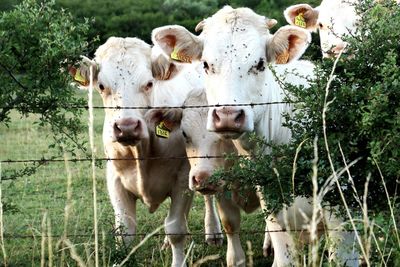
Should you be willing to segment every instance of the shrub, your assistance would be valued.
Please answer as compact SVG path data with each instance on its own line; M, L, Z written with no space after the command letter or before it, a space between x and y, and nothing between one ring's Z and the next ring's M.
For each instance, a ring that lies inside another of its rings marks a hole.
M68 66L76 62L81 54L86 54L88 45L85 37L89 28L88 22L79 24L73 22L71 14L54 8L55 2L51 1L40 2L32 0L26 0L12 10L0 14L0 80L1 84L0 103L0 123L7 125L10 121L10 110L16 110L23 116L38 115L38 124L43 125L48 125L52 128L54 141L52 147L64 145L71 153L76 148L84 149L83 142L78 139L77 135L83 127L79 119L83 110L72 107L85 104L69 86Z

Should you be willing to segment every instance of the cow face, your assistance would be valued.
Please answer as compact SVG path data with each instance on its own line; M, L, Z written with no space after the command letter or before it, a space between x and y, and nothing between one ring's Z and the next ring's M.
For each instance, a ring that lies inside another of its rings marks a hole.
M225 155L236 151L232 141L221 138L217 133L208 131L206 130L208 108L202 108L200 109L187 109L183 110L181 124L181 130L186 142L186 150L191 167L189 175L189 186L192 190L196 190L203 194L210 194L220 190L219 185L209 183L208 181L210 177L217 169L229 167L229 163L224 158ZM199 95L193 95L185 101L185 105L205 105L207 102L204 92Z
M211 194L221 190L220 187L221 184L209 184L209 178L217 169L229 167L231 163L224 159L224 155L236 152L235 148L231 140L222 139L217 133L207 131L206 127L207 119L207 108L191 108L180 110L175 109L163 110L155 110L149 111L146 117L154 123L159 123L161 120L165 122L175 131L180 131L185 140L186 151L191 167L189 174L189 187L191 190L198 191L203 194ZM204 91L193 91L188 97L183 106L201 106L207 103Z
M119 38L111 37L107 42L99 47L96 52L94 60L85 58L78 69L72 69L75 80L80 83L81 87L88 87L90 74L89 69L91 68L93 72L93 85L101 95L106 113L103 130L103 138L104 144L112 143L124 146L131 146L136 144L141 140L149 137L147 126L144 119L145 110L132 108L133 107L146 107L150 105L152 91L157 82L156 78L162 78L160 73L164 73L164 77L170 71L169 64L163 64L156 60L152 60L152 51L151 46L140 40L135 38Z
M336 57L347 45L342 39L343 35L348 35L354 33L358 17L355 10L355 5L357 1L341 0L324 0L319 7L313 8L306 4L295 5L288 8L284 11L285 19L291 24L306 28L310 30L319 30L321 46L323 57ZM304 22L298 22L302 20Z
M207 129L218 133L227 138L237 138L244 133L253 131L255 123L262 118L264 107L243 105L268 101L265 90L268 85L265 81L268 70L267 63L280 63L284 64L297 59L305 50L310 40L310 35L307 31L297 27L287 26L280 29L273 35L269 33L269 28L277 22L256 14L248 8L240 8L236 9L226 6L211 17L201 22L196 29L203 29L201 36L195 36L181 26L166 26L154 30L152 36L153 42L159 45L165 53L175 60L183 62L190 62L194 60L202 60L205 74L205 82L208 104L219 106L208 109Z

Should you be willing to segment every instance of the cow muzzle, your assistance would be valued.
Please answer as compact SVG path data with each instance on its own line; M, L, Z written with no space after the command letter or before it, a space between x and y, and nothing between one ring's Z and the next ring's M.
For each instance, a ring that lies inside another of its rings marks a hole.
M212 124L215 132L222 134L222 136L229 138L235 138L239 137L242 133L246 131L245 126L245 121L246 117L245 112L243 109L232 107L219 107L212 110Z
M347 42L341 42L333 46L328 50L324 52L323 53L323 57L326 58L334 58L338 57L339 54L343 52L346 52Z
M210 173L203 171L201 171L197 173L192 175L191 180L192 178L193 189L196 191L200 192L200 193L205 195L208 194L213 194L217 192L217 186L212 184L209 184L208 181L211 175L210 174Z
M115 138L116 141L121 144L126 146L130 145L134 145L138 143L143 137L143 133L144 129L143 124L139 119L129 118L125 118L127 119L122 119L115 122L113 127L113 131Z

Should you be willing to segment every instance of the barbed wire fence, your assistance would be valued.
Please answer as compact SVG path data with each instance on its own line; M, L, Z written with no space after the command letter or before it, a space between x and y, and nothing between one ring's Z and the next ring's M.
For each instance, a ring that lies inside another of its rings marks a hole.
M107 109L120 110L125 109L148 110L189 109L198 109L214 107L220 107L227 106L231 107L235 106L237 107L248 106L252 107L274 105L300 103L298 102L280 102L246 103L248 104L229 104L207 105L168 106L140 106L120 107L94 106L84 105L80 106L74 105L54 105L45 108L52 108L59 107L67 109L82 109L89 110L90 108L95 109ZM92 157L80 158L79 157L66 159L64 158L43 158L19 159L10 159L0 158L0 166L2 166L10 164L35 164L39 167L51 163L61 163L67 161L72 163L85 162L90 162L94 159ZM225 156L219 156L208 155L204 156L189 156L167 157L138 157L120 158L98 157L94 158L95 161L119 161L152 160L171 160L194 159L218 159L227 157ZM53 234L49 235L43 234L38 235L30 234L21 234L3 233L3 239L31 239L39 237L53 238L70 237L78 238L93 237L93 234L84 233L70 234ZM268 231L264 230L246 230L244 229L237 233L245 235L264 235L265 233L282 232L300 232L307 231L306 229L302 230L287 229L279 230L272 230ZM112 237L134 236L143 238L147 236L150 232L137 233L133 234L123 234L112 231L105 234ZM196 232L184 234L186 236L195 237L204 236L212 236L225 235L226 233L224 232L208 234L203 232ZM14 180L18 177L8 177L0 174L0 183L9 180ZM163 237L174 234L161 233L152 234L153 237ZM238 158L249 157L248 155L231 155L229 156ZM325 229L325 231L340 231L353 232L340 229Z

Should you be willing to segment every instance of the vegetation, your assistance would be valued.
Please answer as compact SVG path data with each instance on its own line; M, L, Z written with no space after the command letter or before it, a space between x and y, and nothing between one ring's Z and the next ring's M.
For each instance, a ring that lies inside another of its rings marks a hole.
M308 89L286 86L293 99L302 100L296 105L297 113L286 122L293 132L293 142L284 146L278 146L255 139L261 152L266 146L273 146L272 155L256 153L252 161L242 159L224 178L241 179L243 186L263 185L271 211L291 202L295 195L311 195L313 171L317 170L318 188L341 171L338 182L334 183L324 197L327 204L343 206L343 199L348 204L351 218L362 219L356 226L360 233L371 265L380 264L399 267L400 259L398 186L400 177L399 161L400 53L400 10L388 0L374 6L371 0L364 0L359 9L361 21L357 34L346 38L351 47L336 64L333 80L329 81L334 62L321 59L317 47L308 55L317 61L318 71L312 87ZM315 6L321 1L231 0L214 0L192 1L183 0L97 1L35 1L3 0L0 6L0 45L0 134L0 160L12 159L16 160L67 157L82 157L81 151L87 151L86 111L69 107L86 105L86 96L69 87L68 67L79 59L79 55L91 55L96 47L110 36L137 36L149 42L151 29L166 24L180 24L192 30L201 19L212 14L224 5L247 6L259 13L278 20L281 26L285 24L281 13L284 8L295 3L307 2ZM72 162L38 162L34 164L1 163L0 168L1 209L0 216L0 266L79 265L79 259L86 265L93 264L94 241L93 232L93 204L89 162ZM115 248L113 234L113 212L107 196L105 181L101 179L97 183L100 238L101 266L108 266L121 261L131 248ZM163 236L158 236L145 243L131 259L131 266L169 266L171 251L160 251ZM223 265L226 248L212 248L204 246L202 235L189 238L188 247L193 240L195 247L190 251L189 263L210 255L219 254L219 259L211 262L209 266ZM139 233L148 233L160 226L167 211L168 202L150 218L144 206L138 206ZM261 257L262 235L242 235L243 241L251 240L254 252L254 266L264 266L269 260ZM202 233L202 202L197 198L191 211L189 227L193 233ZM261 212L243 217L243 230L263 231ZM95 111L96 157L103 157L101 139L103 111ZM104 177L104 169L96 168L97 177ZM295 171L294 182L290 179ZM339 197L339 188L344 198ZM37 165L42 167L35 173Z
M64 149L72 152L77 148L84 150L84 145L78 140L76 136L82 126L79 118L82 110L69 108L72 106L84 104L83 100L77 97L74 90L69 89L70 78L68 76L68 66L76 62L80 55L87 52L87 45L86 37L89 27L88 23L75 23L71 14L63 10L55 9L55 1L40 4L32 0L28 0L19 5L14 10L0 14L0 80L2 85L0 96L0 124L9 125L11 110L16 110L23 116L28 116L32 114L39 114L37 122L41 125L49 125L54 130L52 147L64 145Z

